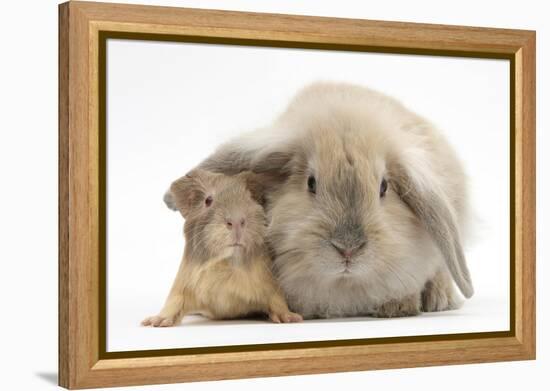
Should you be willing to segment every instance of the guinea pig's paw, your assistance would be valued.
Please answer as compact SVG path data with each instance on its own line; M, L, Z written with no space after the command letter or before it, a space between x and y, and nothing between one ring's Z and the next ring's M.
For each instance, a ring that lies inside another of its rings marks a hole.
M410 316L414 316L420 314L420 299L419 295L412 295L404 298L400 300L391 300L375 308L370 315L374 317L382 318L405 317Z
M158 315L156 316L152 316L145 319L141 322L142 327L143 326L162 327L169 327L174 326L174 322L173 317L166 317Z
M303 321L303 317L299 314L297 313L289 312L287 315L287 323L294 323L301 322Z
M299 314L288 311L286 312L273 312L269 313L269 317L272 322L277 323L291 323L302 322L303 320L302 316Z

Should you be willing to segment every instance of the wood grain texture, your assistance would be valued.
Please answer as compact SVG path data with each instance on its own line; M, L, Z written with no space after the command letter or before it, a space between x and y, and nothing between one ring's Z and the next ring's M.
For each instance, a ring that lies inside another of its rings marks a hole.
M516 332L531 358L535 359L536 341L535 297L536 289L536 280L535 276L536 266L536 136L535 112L536 108L536 40L535 33L531 33L526 43L516 54L516 64L519 64L516 74L517 87L516 92L516 98L519 103L516 108L516 149L522 148L515 165L521 169L521 174L516 182L516 191L522 195L516 201L516 221L521 229L516 241L520 243L521 252L516 254L516 267L522 269L517 277L517 292L516 297L521 300L517 308L519 312L517 318Z
M411 23L377 21L321 17L308 17L291 15L192 9L169 7L155 7L139 5L73 2L93 20L108 22L108 26L116 31L148 32L174 34L191 33L204 36L251 38L292 42L309 42L340 43L404 49L427 49L450 50L491 53L515 53L525 42L524 32L517 30Z
M528 31L312 17L80 2L69 2L59 6L59 340L59 383L66 388L83 388L299 374L528 359L535 358L535 32ZM402 53L434 54L506 58L513 60L513 132L515 185L514 311L516 321L513 336L421 342L397 342L352 346L320 347L154 357L100 359L99 305L100 205L101 174L99 135L100 124L99 75L99 35L102 31L161 34L167 37L187 36L262 41L265 45L322 44L344 45L352 50L369 50Z
M59 75L58 79L59 87L59 106L58 110L59 130L58 149L59 157L58 162L59 166L58 185L58 206L59 210L58 219L59 232L58 240L59 263L58 267L59 299L58 305L59 321L59 332L58 336L59 344L59 383L63 385L69 384L68 376L70 372L69 359L70 355L69 348L69 331L67 327L69 320L68 298L69 294L68 284L69 236L69 186L68 181L69 177L68 160L69 136L69 78L68 73L69 65L68 15L69 7L65 5L59 8L59 41L58 45L59 57Z
M89 50L90 40L88 19L78 6L66 3L59 6L60 40L60 110L64 112L60 117L60 155L59 169L60 187L60 277L59 284L60 316L59 320L60 352L59 383L64 387L73 388L90 373L90 369L98 360L97 327L98 308L97 303L97 256L94 256L94 238L93 221L97 219L97 209L92 202L97 197L89 180L93 173L89 166L98 158L89 154L89 138L94 138L94 132L89 123L91 108L89 104L90 89L89 64Z

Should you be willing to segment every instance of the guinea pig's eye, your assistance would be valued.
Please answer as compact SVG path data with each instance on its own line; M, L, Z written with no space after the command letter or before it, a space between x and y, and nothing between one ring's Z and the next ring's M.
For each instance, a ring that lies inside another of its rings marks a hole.
M316 180L314 176L312 175L310 175L307 180L308 191L314 194L316 194Z
M383 178L381 183L380 186L380 198L384 197L386 193L388 186L388 184L385 178Z
M213 202L213 198L212 196L208 196L205 200L205 206L207 207L211 206L212 202Z

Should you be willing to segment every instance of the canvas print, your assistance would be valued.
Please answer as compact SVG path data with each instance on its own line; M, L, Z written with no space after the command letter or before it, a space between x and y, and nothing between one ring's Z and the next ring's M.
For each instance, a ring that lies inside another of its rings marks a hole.
M464 58L111 39L107 40L107 351L122 351L467 333L510 330L509 66L506 60Z

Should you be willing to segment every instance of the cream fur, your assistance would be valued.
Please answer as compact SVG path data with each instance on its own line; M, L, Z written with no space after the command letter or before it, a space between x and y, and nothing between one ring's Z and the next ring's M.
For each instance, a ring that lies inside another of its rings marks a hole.
M149 317L141 323L146 326L165 327L177 325L185 315L195 313L214 319L224 319L244 317L253 314L266 314L274 323L302 321L302 316L290 311L271 270L271 260L265 242L265 214L258 202L259 192L258 176L247 172L233 177L196 170L173 182L168 193L168 205L178 210L186 219L184 228L186 245L180 266L167 299L158 315ZM230 224L240 223L242 234L236 237ZM207 198L211 199L210 205L204 204Z
M449 271L465 296L470 297L473 291L462 249L462 237L466 226L468 209L466 179L457 156L438 130L429 122L408 110L398 101L367 88L342 83L317 83L302 90L273 125L242 136L222 146L200 166L208 170L234 174L246 169L274 174L276 185L268 195L267 209L269 222L267 238L274 255L274 270L292 309L307 317L332 317L362 315L391 316L415 315L420 310L438 310L456 308L460 302L450 279ZM345 265L334 244L342 242L355 251L351 262ZM318 182L316 195L308 191L307 182L310 175ZM380 183L384 177L390 185L385 196L380 198Z

